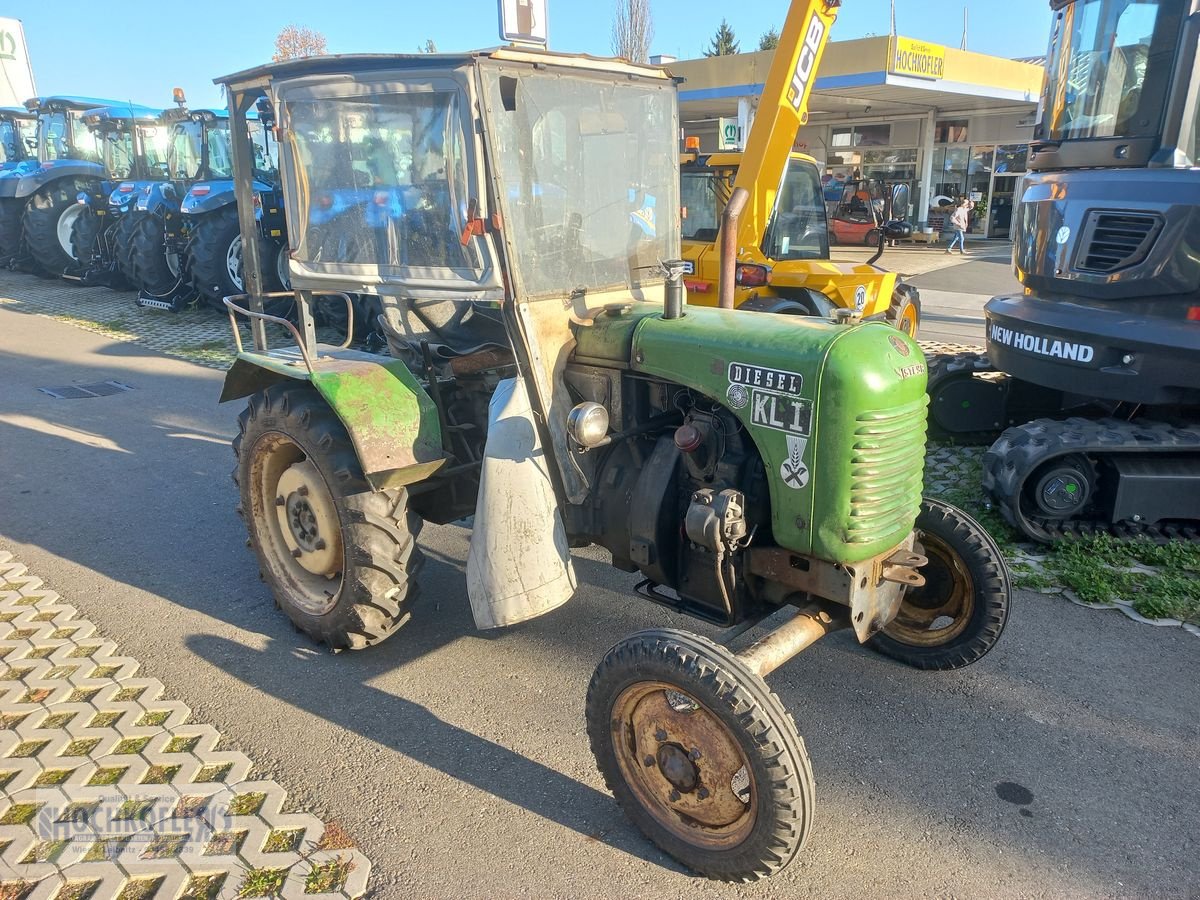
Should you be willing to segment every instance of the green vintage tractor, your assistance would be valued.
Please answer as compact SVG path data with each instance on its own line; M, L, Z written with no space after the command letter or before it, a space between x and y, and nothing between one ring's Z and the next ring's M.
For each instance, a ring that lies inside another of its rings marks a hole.
M718 641L666 627L623 637L599 663L587 694L586 723L598 765L621 807L654 843L690 867L715 878L745 881L773 873L795 858L810 831L815 787L803 740L764 676L833 629L852 629L859 642L916 668L953 669L979 660L1002 634L1009 606L1009 576L997 547L978 524L954 507L922 498L926 398L924 357L912 339L883 324L688 307L680 275L676 86L666 71L614 61L509 48L461 55L321 57L280 62L225 77L249 292L226 300L231 316L248 316L255 339L228 371L222 400L249 398L234 445L240 506L261 571L282 609L300 629L334 648L363 648L388 638L415 613L421 523L474 518L465 579L476 626L499 628L546 614L578 590L569 548L598 543L619 570L641 573L637 594L725 629ZM253 158L243 118L265 94L277 112L281 175L299 326L266 315L252 199ZM378 297L391 355L382 357L315 342L313 306L348 303L350 293ZM289 330L294 345L269 349L267 328ZM759 640L738 636L762 622Z

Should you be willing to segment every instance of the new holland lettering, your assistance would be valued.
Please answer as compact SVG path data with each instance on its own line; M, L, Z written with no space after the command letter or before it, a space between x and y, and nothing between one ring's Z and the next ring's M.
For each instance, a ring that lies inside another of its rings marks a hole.
M1092 361L1095 355L1094 348L1090 345L1070 342L1022 332L993 323L990 327L989 337L995 343L1032 354L1084 363Z
M799 112L803 101L804 94L813 70L818 49L825 30L824 24L820 18L814 14L808 25L806 34L791 81L792 92L789 100L794 110Z

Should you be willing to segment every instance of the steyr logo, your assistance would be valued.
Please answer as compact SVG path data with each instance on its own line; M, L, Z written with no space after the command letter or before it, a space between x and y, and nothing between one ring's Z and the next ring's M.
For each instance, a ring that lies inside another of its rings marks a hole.
M809 23L806 34L791 81L791 94L789 101L795 111L799 112L808 83L813 71L817 53L826 27L818 15L814 14Z
M0 60L15 60L16 56L17 44L16 39L11 32L4 30L0 30Z

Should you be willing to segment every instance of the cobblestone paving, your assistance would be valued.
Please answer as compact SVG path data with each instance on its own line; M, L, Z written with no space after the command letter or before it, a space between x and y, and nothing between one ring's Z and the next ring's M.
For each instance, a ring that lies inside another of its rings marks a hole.
M213 727L191 723L187 705L168 698L161 681L137 677L139 662L120 653L115 643L96 636L94 627L7 553L0 550L0 898L7 900L207 900L254 896L352 898L363 894L371 865L336 826L327 826L311 815L282 812L286 792L275 782L251 780L252 762L242 753L218 748L221 737Z

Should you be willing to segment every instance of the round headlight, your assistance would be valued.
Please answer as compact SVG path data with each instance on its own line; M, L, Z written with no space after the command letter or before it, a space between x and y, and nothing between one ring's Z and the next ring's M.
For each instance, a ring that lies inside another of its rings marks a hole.
M609 424L609 414L601 404L588 401L576 405L569 414L567 425L568 433L578 444L585 448L591 448L601 443L608 434Z

